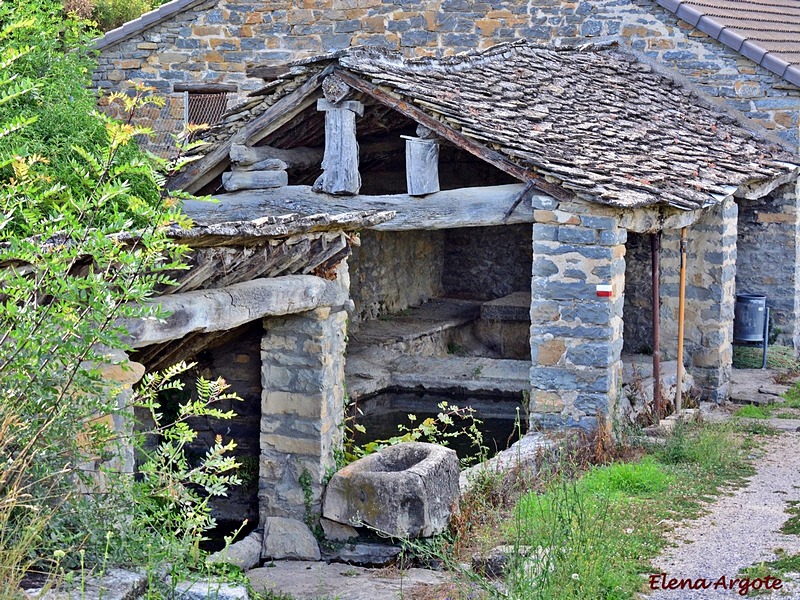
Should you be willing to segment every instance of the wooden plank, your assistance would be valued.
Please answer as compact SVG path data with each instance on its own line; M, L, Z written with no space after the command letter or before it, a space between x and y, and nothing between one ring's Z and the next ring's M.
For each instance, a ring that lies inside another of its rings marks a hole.
M285 64L280 66L256 66L247 70L247 77L260 78L266 81L271 81L276 79L285 77L291 74L291 68Z
M317 99L311 96L320 86L325 77L332 71L332 66L313 76L293 91L280 99L263 113L246 124L239 133L218 144L212 151L201 159L190 164L168 182L167 189L179 189L192 193L197 192L227 169L230 164L229 155L232 144L253 145L312 104Z
M427 230L498 225L533 222L533 210L531 202L523 202L507 217L510 209L525 190L526 184L519 183L496 186L465 188L437 192L421 198L403 194L375 196L364 195L348 196L336 196L315 192L308 186L289 186L272 190L244 191L218 195L219 204L191 203L187 208L186 213L201 227L205 221L246 221L291 213L308 216L326 214L331 215L381 211L377 214L395 213L394 218L379 223L365 224L364 228L388 231Z
M198 83L177 83L173 85L173 92L185 92L202 94L225 93L234 93L238 91L237 86L232 84Z
M408 194L412 196L423 196L440 191L438 171L439 155L439 144L434 140L429 140L407 136L403 136L406 141L406 178Z
M377 86L341 68L336 68L334 73L350 86L374 98L381 103L394 109L424 126L455 145L514 177L524 182L533 181L536 188L553 197L564 200L572 199L573 195L559 186L548 182L528 169L511 161L501 154L477 142L465 137L455 130L429 115L417 107L401 99L394 96Z

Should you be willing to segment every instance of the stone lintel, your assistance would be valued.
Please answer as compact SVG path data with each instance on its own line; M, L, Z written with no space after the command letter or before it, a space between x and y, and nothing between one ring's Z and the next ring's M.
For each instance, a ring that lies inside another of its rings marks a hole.
M128 343L134 348L180 339L191 333L225 331L266 316L291 314L311 310L321 306L340 306L347 301L347 292L339 284L311 275L293 275L280 277L257 279L223 288L189 292L152 299L151 303L170 315L162 320L153 318L128 320L123 323L129 333Z

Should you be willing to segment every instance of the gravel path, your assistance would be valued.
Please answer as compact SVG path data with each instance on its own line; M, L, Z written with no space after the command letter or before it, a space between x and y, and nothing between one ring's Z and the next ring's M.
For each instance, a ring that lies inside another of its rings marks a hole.
M775 559L775 549L781 548L791 554L800 554L800 536L780 534L779 530L789 517L785 512L787 501L800 500L800 433L784 433L768 440L765 454L755 461L757 472L750 480L747 486L739 489L733 495L722 497L709 507L710 512L697 520L689 522L675 529L669 536L678 544L669 548L654 561L654 571L666 573L668 578L701 578L717 580L723 575L729 579L737 576L740 569L758 563ZM657 590L647 597L651 600L665 600L743 598L735 591L710 590L694 591L678 590ZM772 597L789 598L800 598L800 583L786 581L782 590L772 592Z

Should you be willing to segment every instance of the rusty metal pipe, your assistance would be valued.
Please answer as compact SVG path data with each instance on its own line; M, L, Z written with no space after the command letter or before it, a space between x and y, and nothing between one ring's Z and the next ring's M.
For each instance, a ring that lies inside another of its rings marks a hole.
M685 289L687 258L687 227L681 229L680 250L680 270L679 293L678 322L677 372L676 384L677 388L675 399L675 409L676 415L680 416L681 412L682 390L683 363L684 327L685 305Z
M652 357L653 363L653 406L656 422L661 418L661 381L660 364L661 360L660 345L660 290L659 286L660 266L659 256L660 250L660 232L650 234L651 248L652 278L652 287L653 353Z

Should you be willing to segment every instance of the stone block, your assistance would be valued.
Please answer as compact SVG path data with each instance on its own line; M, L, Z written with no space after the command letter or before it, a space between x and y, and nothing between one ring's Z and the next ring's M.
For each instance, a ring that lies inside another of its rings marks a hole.
M459 496L459 462L455 451L433 444L411 442L392 446L356 461L335 474L328 484L323 505L323 517L345 524L362 524L394 537L403 538L428 537L445 531Z
M210 555L207 559L208 564L222 563L234 565L246 571L260 564L263 541L263 535L259 532L252 532L243 539L230 545L229 547Z
M264 541L262 554L263 558L276 560L283 559L306 560L318 561L321 557L319 547L316 539L306 524L298 520L279 517L267 517L264 526Z
M328 518L320 518L320 523L327 540L341 542L352 540L359 537L359 532L352 526L327 519Z
M596 243L597 233L594 229L590 229L582 227L572 226L561 226L558 230L558 242L577 244L592 244Z

